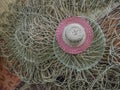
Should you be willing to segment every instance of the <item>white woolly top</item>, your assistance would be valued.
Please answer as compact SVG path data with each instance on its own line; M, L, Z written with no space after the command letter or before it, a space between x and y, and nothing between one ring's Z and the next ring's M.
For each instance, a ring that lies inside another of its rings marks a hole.
M85 28L80 25L81 24L74 23L72 24L70 24L65 27L63 33L62 37L65 43L70 46L73 47L77 47L83 44L85 40L86 36L84 29Z

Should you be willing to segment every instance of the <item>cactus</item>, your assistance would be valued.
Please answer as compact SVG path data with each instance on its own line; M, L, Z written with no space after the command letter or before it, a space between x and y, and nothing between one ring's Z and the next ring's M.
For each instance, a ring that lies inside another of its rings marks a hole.
M109 35L109 31L105 31L102 25L105 27L103 23L99 21L105 18L104 16L108 15L112 10L120 4L119 1L108 0L98 0L100 1L92 0L36 0L26 0L21 2L21 0L17 0L16 3L10 4L8 12L4 12L1 16L1 21L3 18L6 22L0 22L0 32L1 38L3 38L5 42L2 47L2 52L0 52L1 56L5 57L7 59L4 64L8 63L12 64L8 67L9 70L13 70L15 74L19 76L21 80L27 83L32 84L39 84L37 83L48 84L52 86L52 84L58 87L58 88L62 87L66 90L84 90L88 89L92 90L98 88L101 90L109 88L106 84L108 83L112 85L110 81L105 81L110 77L105 75L113 75L119 72L119 62L114 61L119 59L119 47L113 45L116 39L120 39L119 34L115 32L110 31L115 34L112 39ZM89 49L82 53L75 55L69 54L63 51L58 45L56 41L55 35L56 29L60 21L71 16L80 16L87 17L86 20L88 20L93 29L94 34L94 38L92 44ZM116 88L119 88L119 78L115 78L115 82ZM107 82L105 83L105 84L102 82ZM100 22L100 26L99 23Z

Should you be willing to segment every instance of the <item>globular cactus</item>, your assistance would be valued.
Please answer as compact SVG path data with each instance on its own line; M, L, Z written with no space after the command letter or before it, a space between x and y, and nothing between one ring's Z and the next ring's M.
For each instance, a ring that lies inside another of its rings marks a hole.
M113 17L108 15L110 12L120 4L119 0L102 0L98 1L94 0L51 0L26 0L22 3L21 0L17 0L15 4L9 4L9 12L3 13L0 19L4 18L5 22L1 22L0 25L1 28L0 31L1 38L3 38L5 42L3 46L2 45L1 55L7 59L5 62L10 64L8 69L12 70L24 81L28 83L35 83L33 84L39 83L52 85L56 88L61 88L67 90L85 90L89 89L93 90L95 88L107 89L108 87L103 82L109 78L104 75L112 75L111 71L112 72L119 72L118 67L115 65L120 63L117 61L120 57L119 54L119 50L118 43L114 46L115 39L120 39L119 35L116 30L114 32L111 30L107 31L107 26L110 27L105 22L106 18L104 18L105 16L109 18L114 19ZM77 54L73 54L66 52L61 47L59 43L56 38L56 31L58 26L61 21L74 16L79 17L79 16L85 19L92 28L93 34L93 38L91 43L89 47L83 52ZM119 82L117 82L118 78L115 78L115 85L118 85L116 88L120 88L119 87ZM115 34L112 36L110 36L111 32ZM112 83L105 81L111 85ZM115 71L114 68L118 68ZM117 24L115 23L113 27ZM116 27L120 26L118 24ZM119 13L116 14L119 15ZM118 19L120 18L115 18Z

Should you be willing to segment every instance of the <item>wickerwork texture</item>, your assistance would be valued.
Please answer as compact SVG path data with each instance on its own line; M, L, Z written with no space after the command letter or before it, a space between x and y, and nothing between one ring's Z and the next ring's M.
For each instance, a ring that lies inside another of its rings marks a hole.
M0 38L4 40L4 44L0 45L1 49L0 56L4 57L7 60L4 60L4 66L8 67L9 70L12 71L21 78L22 81L29 83L40 83L46 86L46 90L52 90L53 86L57 90L97 90L104 90L108 89L112 90L116 90L120 89L120 64L119 66L120 58L120 29L120 16L120 4L119 0L98 0L100 1L92 0L48 0L26 0L21 2L21 0L17 0L15 4L9 4L9 12L6 12L1 15L0 30ZM93 27L94 31L94 41L91 47L86 52L79 55L74 56L66 54L59 48L55 42L55 37L54 39L56 29L59 22L64 19L71 16L85 16L91 19L88 19ZM69 66L66 65L67 61L65 63L66 57L62 57L62 55L67 55L71 62ZM79 58L78 61L81 60L80 65L73 66L77 62L73 62L75 57ZM91 67L92 61L93 63L98 62ZM87 58L82 62L81 58ZM105 42L106 44L105 52L104 53ZM94 50L98 50L96 54ZM85 62L86 59L89 62ZM100 60L102 56L104 57ZM70 65L72 64L72 68ZM100 29L99 27L100 24ZM106 42L105 41L106 38Z

